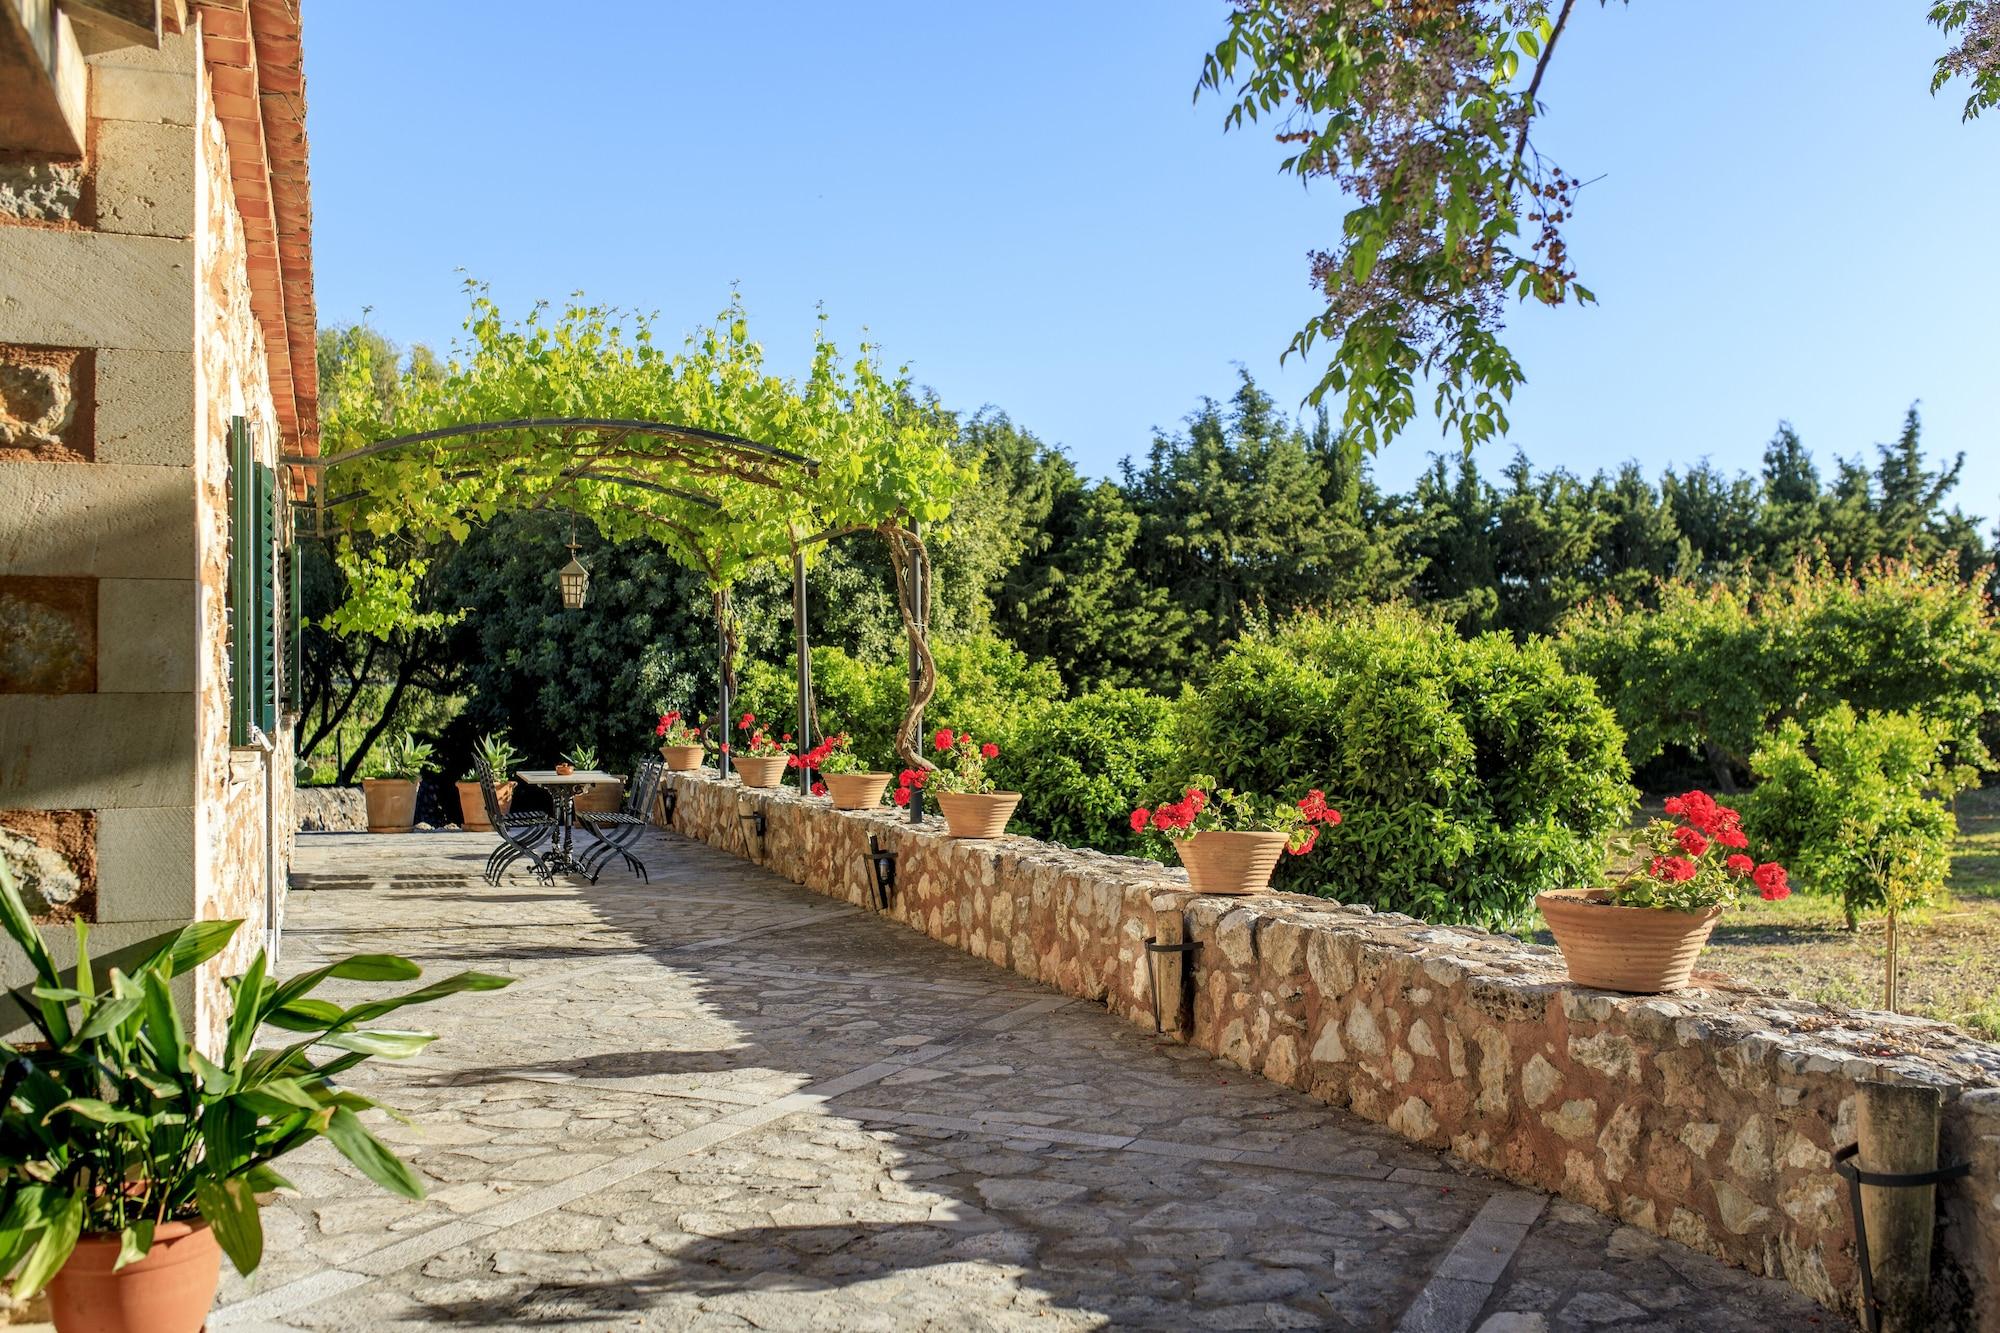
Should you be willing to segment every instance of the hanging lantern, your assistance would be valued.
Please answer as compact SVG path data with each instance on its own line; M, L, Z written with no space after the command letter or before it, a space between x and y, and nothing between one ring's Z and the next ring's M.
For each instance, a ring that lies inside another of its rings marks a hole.
M566 610L576 610L584 607L589 579L589 572L576 556L577 546L574 541L574 530L572 530L572 539L568 546L571 555L568 563L558 571L558 580L563 605Z

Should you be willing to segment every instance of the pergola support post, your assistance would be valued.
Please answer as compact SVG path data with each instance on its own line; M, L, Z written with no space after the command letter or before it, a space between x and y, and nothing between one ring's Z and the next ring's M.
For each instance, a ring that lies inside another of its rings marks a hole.
M920 631L927 634L928 620L925 582L927 577L922 545L914 541L908 563L909 599ZM908 700L914 704L922 685L922 664L914 643L909 650ZM915 788L909 806L909 822L920 825L923 820L923 788ZM923 729L922 711L913 711L913 735L921 736ZM911 536L921 538L919 521L913 518L907 523Z
M793 601L797 688L796 752L803 754L814 746L811 669L808 618L806 598L806 570L803 552L795 546L793 552ZM810 794L814 774L802 767L799 771L800 794Z
M729 612L726 591L718 590L715 595L716 620L718 633L718 691L719 707L715 728L719 732L718 747L718 776L725 781L732 773L730 741L733 734L732 719L732 702L730 684L731 668L730 635L727 621Z

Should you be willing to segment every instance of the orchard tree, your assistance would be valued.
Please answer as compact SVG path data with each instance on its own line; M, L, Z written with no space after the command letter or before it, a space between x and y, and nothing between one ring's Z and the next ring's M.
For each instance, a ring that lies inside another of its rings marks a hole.
M1397 435L1415 416L1418 378L1433 382L1435 415L1468 449L1507 431L1506 405L1526 374L1500 336L1510 300L1531 300L1550 307L1593 299L1571 263L1564 232L1576 209L1580 181L1538 152L1531 137L1541 87L1578 0L1239 0L1222 39L1204 60L1197 91L1228 96L1227 128L1269 121L1289 151L1280 169L1305 181L1330 180L1352 203L1335 243L1310 255L1311 277L1327 302L1293 337L1285 355L1309 356L1322 341L1333 349L1308 402L1344 394L1343 439L1371 452ZM1959 40L1935 65L1933 92L1961 76L1971 83L1965 118L2000 101L2000 0L1953 0L1931 6L1929 20Z

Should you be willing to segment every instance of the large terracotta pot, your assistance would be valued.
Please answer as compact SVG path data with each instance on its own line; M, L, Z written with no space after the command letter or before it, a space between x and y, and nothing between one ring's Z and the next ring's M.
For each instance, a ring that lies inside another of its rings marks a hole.
M732 757L733 765L741 777L742 784L747 787L769 789L777 788L783 779L788 763L788 755L760 756L739 755Z
M1659 993L1677 990L1687 984L1696 960L1724 909L1720 905L1699 914L1612 905L1605 890L1561 890L1538 895L1536 902L1564 957L1571 980L1581 985L1634 993Z
M999 837L1005 833L1007 823L1022 797L1019 792L1002 792L975 794L939 791L932 794L952 837L978 839Z
M870 809L879 805L892 775L885 772L860 772L822 775L834 808L846 810Z
M623 800L623 781L614 781L594 784L579 791L574 802L574 810L584 813L612 813L619 809Z
M695 771L703 766L704 748L698 744L685 746L663 745L658 749L665 761L667 770L677 772Z
M1192 838L1174 840L1174 848L1188 872L1190 887L1196 892L1219 895L1239 895L1266 891L1290 836L1281 831L1239 831L1211 830L1196 833Z
M487 819L481 783L461 781L456 783L461 806L461 827L468 831L486 832L494 829ZM511 811L511 801L516 783L509 781L497 784L495 789L498 807L503 815Z
M372 833L408 833L413 829L419 784L405 779L363 779L368 831Z
M222 1252L206 1222L169 1221L158 1226L146 1257L113 1272L120 1247L119 1235L85 1235L47 1289L53 1320L58 1333L198 1333L204 1326L216 1294Z

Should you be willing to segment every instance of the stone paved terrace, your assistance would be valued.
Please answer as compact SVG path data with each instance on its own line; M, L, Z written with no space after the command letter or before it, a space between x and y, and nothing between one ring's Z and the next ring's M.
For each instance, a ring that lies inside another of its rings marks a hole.
M401 951L436 975L467 966L513 974L515 986L421 1011L443 1038L419 1060L366 1067L358 1083L412 1115L380 1128L427 1176L430 1198L415 1204L376 1191L322 1145L290 1159L285 1170L305 1191L266 1209L267 1263L249 1284L229 1275L212 1329L1058 1329L1111 1327L1474 1330L1794 1330L1843 1324L1793 1291L1581 1208L1484 1177L1373 1125L1183 1048L858 909L814 895L724 853L664 832L647 835L650 887L608 871L602 883L484 885L476 876L488 837L453 833L401 837L303 835L281 971L290 974L347 951Z

